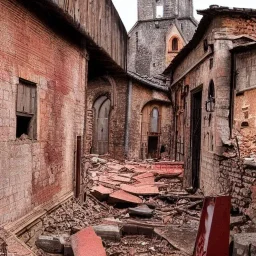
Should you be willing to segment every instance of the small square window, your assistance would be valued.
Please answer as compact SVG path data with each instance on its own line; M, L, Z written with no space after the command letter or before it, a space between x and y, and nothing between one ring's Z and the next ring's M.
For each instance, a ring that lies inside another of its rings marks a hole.
M36 115L37 109L36 94L36 86L34 83L21 79L20 78L17 88L16 114L16 137L19 138L23 135L27 135L30 139L36 139Z

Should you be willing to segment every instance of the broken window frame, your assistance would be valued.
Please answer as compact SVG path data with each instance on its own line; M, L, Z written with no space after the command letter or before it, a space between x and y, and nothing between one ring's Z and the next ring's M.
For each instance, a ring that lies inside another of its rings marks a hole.
M21 134L26 134L30 139L35 140L37 139L37 88L36 83L20 78L19 79L19 83L17 84L16 105L16 138L20 138ZM27 122L27 124L25 123L20 123L23 122ZM22 121L19 119L25 119Z

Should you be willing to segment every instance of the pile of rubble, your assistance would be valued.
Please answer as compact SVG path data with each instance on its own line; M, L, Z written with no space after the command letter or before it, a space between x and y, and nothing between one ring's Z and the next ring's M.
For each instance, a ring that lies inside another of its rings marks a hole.
M86 200L82 203L73 198L60 206L54 211L43 218L42 230L34 243L25 235L19 237L35 251L36 255L44 256L54 252L63 255L80 255L76 248L79 243L79 239L74 241L74 236L88 236L99 236L104 243L100 243L106 254L114 256L121 255L192 255L203 201L203 195L191 195L182 189L183 163L163 162L150 162L138 163L128 162L122 163L109 159L105 160L96 156L86 157L84 164L86 171L84 181L87 186L87 193Z

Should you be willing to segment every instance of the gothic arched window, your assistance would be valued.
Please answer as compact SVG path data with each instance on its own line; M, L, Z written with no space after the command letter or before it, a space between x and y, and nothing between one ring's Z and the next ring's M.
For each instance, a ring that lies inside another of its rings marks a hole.
M151 114L150 123L150 132L153 133L158 133L159 121L159 112L157 108L155 106L152 110Z

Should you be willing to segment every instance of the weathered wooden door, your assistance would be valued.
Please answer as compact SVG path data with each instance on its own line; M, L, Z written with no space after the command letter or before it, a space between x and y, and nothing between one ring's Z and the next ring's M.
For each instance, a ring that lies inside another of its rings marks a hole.
M105 96L102 96L95 102L94 107L95 114L94 131L93 152L102 155L108 153L109 137L109 116L111 103L109 99Z
M194 188L199 188L200 184L200 169L201 147L201 135L202 103L202 91L201 89L192 93L191 112L191 147L192 153L191 151L192 159L192 184Z

